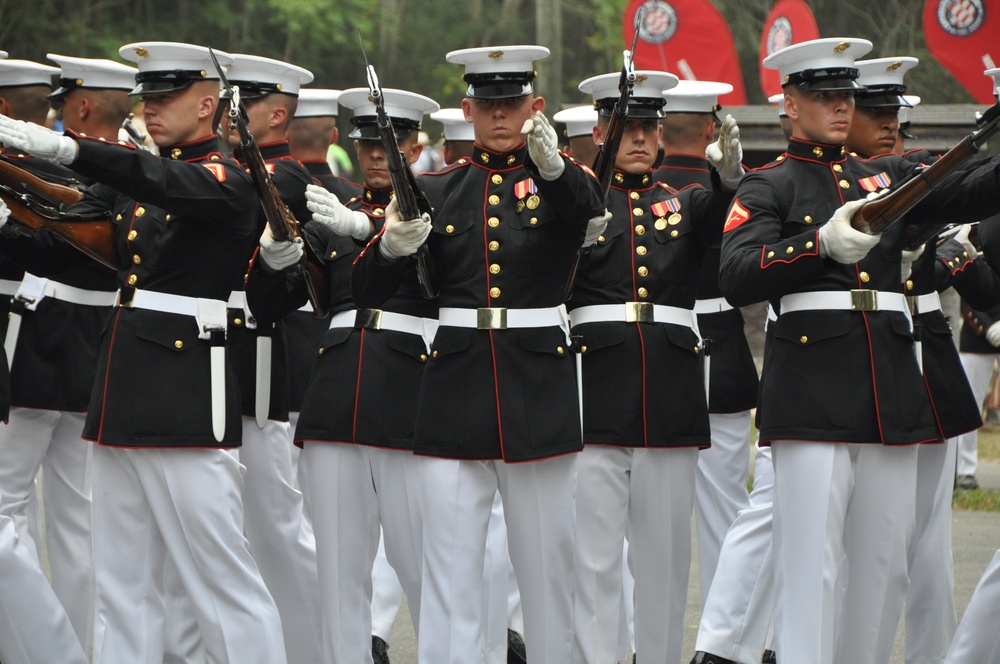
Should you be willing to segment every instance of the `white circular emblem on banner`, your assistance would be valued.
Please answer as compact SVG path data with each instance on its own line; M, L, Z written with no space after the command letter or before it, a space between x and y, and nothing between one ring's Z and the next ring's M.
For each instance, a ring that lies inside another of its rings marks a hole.
M970 35L982 26L985 16L985 8L982 0L939 0L937 11L938 22L942 29L952 35L962 37Z
M645 41L658 44L667 41L675 34L677 27L677 17L676 12L671 5L663 0L648 0L637 11L643 11L643 16L639 31L640 37Z
M792 27L789 19L784 16L778 16L769 30L766 43L767 54L769 55L788 46L792 45Z

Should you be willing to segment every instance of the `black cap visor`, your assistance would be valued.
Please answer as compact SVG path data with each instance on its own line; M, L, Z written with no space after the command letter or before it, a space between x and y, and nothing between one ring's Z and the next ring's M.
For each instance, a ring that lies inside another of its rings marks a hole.
M859 91L865 89L855 81L860 73L857 68L830 68L826 69L809 69L789 75L782 86L793 85L802 90L809 91L825 90L830 91Z
M204 70L172 70L170 71L155 71L141 72L135 76L137 84L128 95L132 96L179 91L188 88L193 82L217 78L208 76Z
M531 82L535 77L535 72L507 72L472 74L465 75L463 79L468 85L466 96L470 98L483 99L496 99L521 97L531 94L532 90Z
M666 103L665 99L661 97L655 98L631 97L628 104L628 119L659 119L665 117L664 107ZM595 107L601 117L611 117L619 100L618 96L600 99L595 102Z
M376 116L359 116L352 118L354 128L347 138L361 140L380 140ZM397 140L402 140L407 138L414 132L421 128L421 124L412 120L390 117L390 121L393 127Z

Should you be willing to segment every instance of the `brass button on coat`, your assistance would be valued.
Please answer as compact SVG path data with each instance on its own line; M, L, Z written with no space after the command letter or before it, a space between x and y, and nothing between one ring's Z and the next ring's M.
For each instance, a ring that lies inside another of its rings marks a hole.
M868 283L870 280L870 276L867 272L863 271L859 274L859 276L860 280L864 283Z
M641 277L646 277L648 274L648 268L645 266L640 266L637 271L638 275Z
M646 255L648 249L644 246L640 246L636 248L636 253L639 255Z
M502 183L503 181L503 177L499 174L494 174L491 176L491 180L493 184L498 185Z
M499 273L501 269L499 265L497 264L491 264L489 268L490 273L493 274L497 274Z
M497 298L501 295L501 291L500 288L496 287L492 287L489 292L491 298Z
M488 246L490 251L496 251L499 249L500 245L499 241L494 240L490 241Z
M127 283L130 285L134 285L137 281L137 275L133 274L130 274L128 278Z
M490 217L487 222L490 227L495 227L499 226L500 222L500 221L498 217Z
M182 340L178 339L179 340L175 340L174 345L176 349L182 349L184 344Z
M136 230L132 229L128 234L127 238L131 241L131 240L135 240L138 234Z
M491 205L498 205L500 201L500 197L498 195L494 194L490 195L488 200Z
M141 258L138 254L134 254L132 258L133 263L137 265L141 264Z
M637 291L637 293L640 298L644 298L648 297L648 290L644 287L640 287Z
M635 233L640 236L644 235L646 230L644 226L642 225L637 225L635 228Z

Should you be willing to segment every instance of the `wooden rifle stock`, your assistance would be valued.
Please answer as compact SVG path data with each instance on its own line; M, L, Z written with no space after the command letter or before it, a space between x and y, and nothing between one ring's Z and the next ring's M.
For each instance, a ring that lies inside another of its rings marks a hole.
M51 231L75 248L101 263L114 269L120 267L114 237L114 226L109 217L101 215L69 215L61 211L61 206L73 204L82 198L82 192L72 187L49 182L7 160L0 159L0 196L10 209L13 220L35 231ZM25 231L12 226L11 231L16 233Z
M433 216L433 210L424 192L416 181L409 164L400 150L393 126L384 108L384 98L373 67L368 62L362 39L361 45L366 65L366 72L370 96L376 110L377 126L381 143L386 156L386 163L400 219L408 220L417 219L424 215ZM426 300L438 297L439 289L436 267L425 241L417 250L414 255L421 294Z
M1000 101L988 109L980 119L979 128L929 166L918 171L909 179L887 194L864 204L853 216L851 222L853 228L871 234L882 232L906 214L982 148L988 139L1000 129ZM904 235L904 248L910 250L920 247L950 225L950 220L937 223L907 225Z
M316 316L323 317L328 313L329 299L329 285L316 251L301 233L299 223L282 200L254 138L247 125L247 113L238 91L228 80L212 49L209 50L223 85L230 94L230 122L240 135L240 149L258 194L272 237L278 241L287 241L302 238L304 245L304 251L298 266L302 273L310 303Z

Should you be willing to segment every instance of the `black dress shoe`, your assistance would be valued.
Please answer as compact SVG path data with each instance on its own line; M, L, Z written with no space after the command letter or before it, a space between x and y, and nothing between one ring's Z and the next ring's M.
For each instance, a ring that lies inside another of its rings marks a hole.
M775 651L771 650L765 650L763 654L762 660L762 664L776 664L777 662L776 655Z
M508 629L507 634L508 647L507 656L507 664L527 664L525 644L521 635L514 630Z
M733 660L728 659L709 653L708 653L699 650L691 661L691 664L739 664Z
M390 664L390 660L387 652L388 648L388 645L382 638L372 635L372 657L375 664Z

